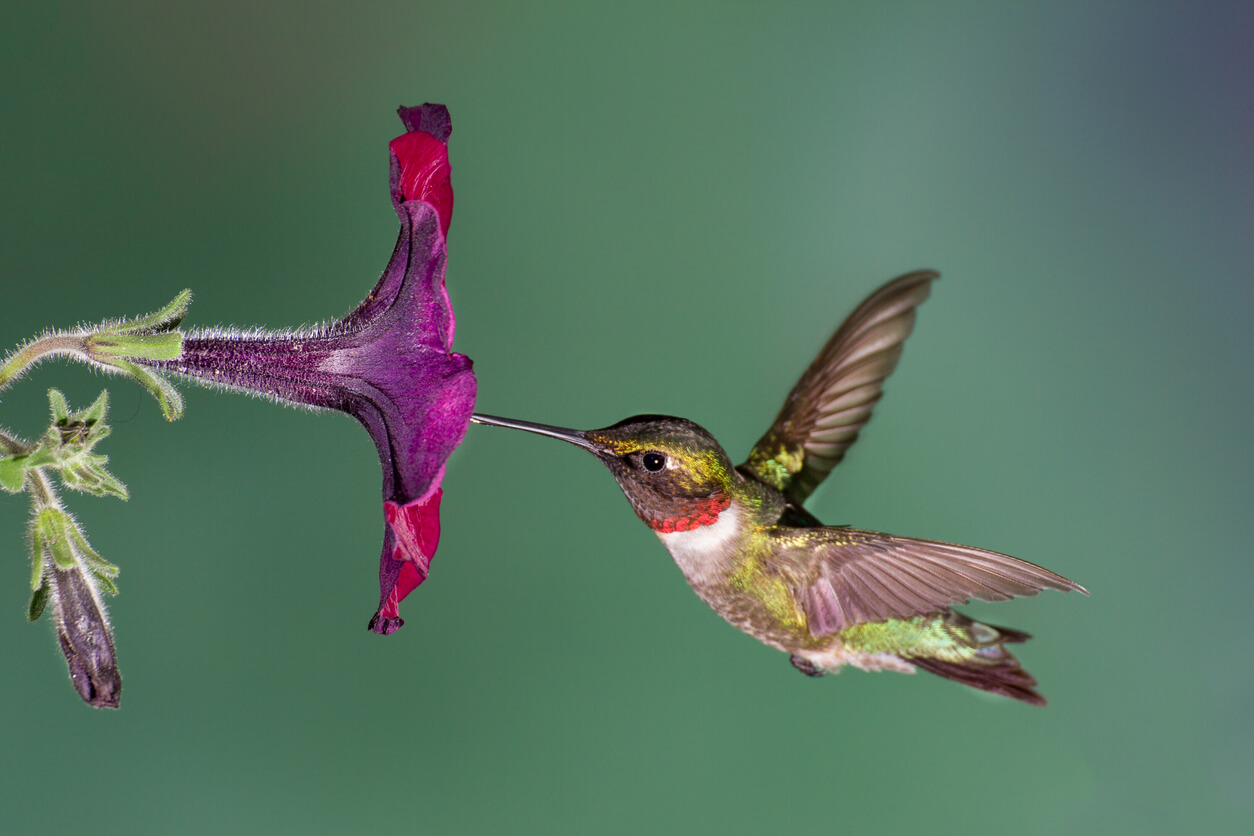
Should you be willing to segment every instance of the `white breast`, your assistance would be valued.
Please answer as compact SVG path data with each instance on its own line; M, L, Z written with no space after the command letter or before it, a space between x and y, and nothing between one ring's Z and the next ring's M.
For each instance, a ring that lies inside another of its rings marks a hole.
M740 513L734 505L721 512L715 523L687 531L667 533L657 532L659 538L691 583L698 583L714 579L724 561L720 558L735 539L740 529Z

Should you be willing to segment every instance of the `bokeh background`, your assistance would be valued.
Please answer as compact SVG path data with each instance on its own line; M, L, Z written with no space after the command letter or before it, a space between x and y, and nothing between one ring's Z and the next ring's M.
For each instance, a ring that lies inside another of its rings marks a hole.
M443 540L429 581L404 603L405 629L387 639L370 634L381 529L378 462L366 433L348 419L190 388L186 418L170 426L138 387L52 363L4 395L2 423L29 436L42 428L49 385L83 405L107 384L115 430L105 447L131 501L68 497L99 551L123 568L111 607L126 685L120 712L89 710L72 691L49 624L26 624L25 500L0 501L0 829L7 833L587 833L841 831L963 833L1236 832L1254 815L1254 673L1250 654L1251 316L1254 311L1254 7L1247 3L577 3L41 3L9 8L0 32L3 191L0 205L0 340L8 347L45 327L150 311L185 286L197 293L188 324L295 325L341 316L369 290L390 253L397 226L385 184L398 104L448 103L456 204L447 281L458 317L457 348L476 359L481 411L578 427L603 426L640 411L681 414L708 426L736 457L747 452L819 345L862 297L886 278L924 266L943 272L872 424L811 507L823 520L981 545L1041 563L1088 585L1093 597L1054 594L966 611L1037 634L1020 654L1052 703L1042 711L929 677L849 672L813 682L706 610L594 460L549 440L474 426L447 469Z

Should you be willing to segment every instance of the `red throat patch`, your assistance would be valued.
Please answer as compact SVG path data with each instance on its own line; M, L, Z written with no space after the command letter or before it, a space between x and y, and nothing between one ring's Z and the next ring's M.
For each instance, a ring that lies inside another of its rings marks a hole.
M669 533L689 531L715 523L720 513L730 507L731 501L726 494L718 493L693 504L684 515L646 521L652 529L660 533Z

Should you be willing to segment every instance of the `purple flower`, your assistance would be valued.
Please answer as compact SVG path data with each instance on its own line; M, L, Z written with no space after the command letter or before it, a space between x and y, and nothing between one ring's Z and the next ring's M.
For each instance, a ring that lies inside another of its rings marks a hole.
M445 286L446 240L453 202L446 143L452 126L445 106L427 104L398 111L408 131L391 142L391 195L402 225L393 256L374 289L351 314L329 326L282 332L206 331L187 335L179 359L149 364L205 383L269 396L281 401L348 413L362 423L373 438L382 463L385 530L379 574L382 597L368 628L385 636L404 624L397 611L400 601L426 579L439 537L440 486L445 461L464 436L477 392L469 358L450 352L455 323Z

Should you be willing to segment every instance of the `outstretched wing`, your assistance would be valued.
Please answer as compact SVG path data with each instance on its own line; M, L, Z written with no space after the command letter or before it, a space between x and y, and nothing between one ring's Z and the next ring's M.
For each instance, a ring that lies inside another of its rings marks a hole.
M841 459L871 415L872 409L882 394L883 383L896 366L905 340L913 329L916 308L928 298L931 282L940 277L935 271L919 271L896 278L876 290L845 320L791 391L774 423L753 449L741 470L785 494L791 502L800 505Z
M1088 592L1071 580L1030 563L1003 554L961 545L893 536L883 533L845 528L828 528L821 531L780 529L775 535L780 541L776 560L793 566L794 595L806 613L810 633L816 637L839 632L857 624L932 613L973 598L985 601L1000 601L1015 597L1034 595L1045 589Z

